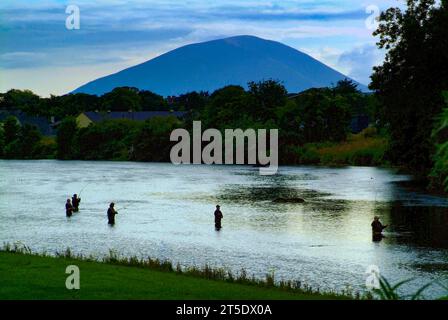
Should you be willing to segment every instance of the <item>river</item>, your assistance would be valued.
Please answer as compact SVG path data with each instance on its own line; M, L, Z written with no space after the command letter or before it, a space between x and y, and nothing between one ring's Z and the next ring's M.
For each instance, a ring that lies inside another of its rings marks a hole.
M410 278L414 280L403 287L403 293L410 294L432 280L448 281L448 199L406 189L400 182L412 179L388 169L365 167L328 168L322 167L281 167L277 176L260 176L257 168L241 166L178 166L156 163L63 161L41 161L0 161L0 242L9 243L21 242L37 252L56 253L70 247L73 252L101 257L112 250L123 255L167 259L185 266L202 266L206 264L238 271L244 268L248 274L258 277L274 272L276 279L296 280L315 288L340 291L349 287L354 291L365 291L366 270L374 264L391 283ZM382 241L373 243L370 224L375 214L379 215L383 223L390 225ZM81 211L68 220L65 216L65 201L71 194L81 192ZM114 228L107 225L106 209L112 200L119 210ZM215 231L213 213L216 204L220 204L224 215L223 228L220 232ZM306 202L302 204L285 204L272 202L279 197L302 197ZM440 287L434 285L425 292L427 297L433 298L445 293Z

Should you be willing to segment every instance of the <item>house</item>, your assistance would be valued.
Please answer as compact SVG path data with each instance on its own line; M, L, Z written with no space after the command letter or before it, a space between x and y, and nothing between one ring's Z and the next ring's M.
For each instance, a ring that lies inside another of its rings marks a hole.
M156 117L163 117L174 116L178 118L183 118L186 114L186 112L178 111L141 111L135 112L131 111L125 112L102 112L96 111L94 112L83 112L76 118L77 122L79 128L84 128L88 127L91 123L97 123L106 120L123 120L144 121Z
M42 135L47 136L55 136L56 132L53 119L49 121L46 117L41 117L31 116L19 110L0 110L0 122L5 121L8 117L13 116L18 120L19 124L23 126L23 125L28 124L36 127L40 131Z

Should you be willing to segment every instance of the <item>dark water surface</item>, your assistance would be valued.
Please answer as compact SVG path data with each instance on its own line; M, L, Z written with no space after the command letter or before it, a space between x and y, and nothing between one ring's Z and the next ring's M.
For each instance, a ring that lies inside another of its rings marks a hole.
M168 259L186 266L208 264L237 271L243 268L260 278L273 271L277 279L299 280L313 287L324 289L342 290L349 286L356 291L365 290L366 270L370 265L377 265L383 275L393 282L410 278L415 279L403 289L405 293L411 293L431 280L448 280L448 199L404 189L398 182L407 181L410 177L396 174L391 170L363 167L333 168L299 167L281 167L277 176L260 176L256 168L233 166L177 166L166 164L115 162L0 161L0 242L22 242L36 251L57 252L70 247L74 252L101 257L112 249L123 255ZM381 242L372 242L370 224L374 215L380 215L383 222L391 225ZM64 204L68 196L82 191L81 211L70 219L65 218ZM116 227L107 226L106 210L110 201L115 201L119 210ZM219 232L214 231L213 212L216 203L221 204L224 216L223 229ZM286 203L274 203L275 198L301 197L307 201L302 204ZM444 292L441 288L434 286L426 292L428 297L436 297Z

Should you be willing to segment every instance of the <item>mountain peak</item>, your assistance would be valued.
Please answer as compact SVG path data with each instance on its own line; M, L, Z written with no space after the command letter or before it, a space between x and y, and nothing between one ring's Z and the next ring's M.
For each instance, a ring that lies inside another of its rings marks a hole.
M299 92L314 87L321 87L330 86L347 77L309 56L293 48L278 42L249 35L240 35L231 37L192 44L181 47L138 65L129 68L114 74L93 81L75 90L75 93L103 94L121 86L130 86L152 91L165 96L172 95L177 95L193 91L213 91L227 85L240 85L247 88L247 82L271 79L282 81L289 92ZM366 89L361 85L361 89Z

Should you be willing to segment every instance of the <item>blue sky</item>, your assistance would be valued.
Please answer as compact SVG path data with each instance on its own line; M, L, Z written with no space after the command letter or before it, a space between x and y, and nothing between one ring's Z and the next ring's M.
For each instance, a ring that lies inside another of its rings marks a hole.
M182 1L166 0L100 0L96 1L86 0L71 1L53 0L1 0L0 5L0 93L12 88L29 89L43 96L64 94L89 81L145 61L182 45L230 36L248 34L282 42L308 54L363 83L367 83L372 66L381 62L383 55L375 46L376 41L366 24L373 13L368 6L374 6L382 10L402 3L395 0L325 0L321 1L301 0L264 1L250 0L225 0L221 1L191 0ZM67 18L66 7L72 3L80 8L80 30L69 30L64 26Z

